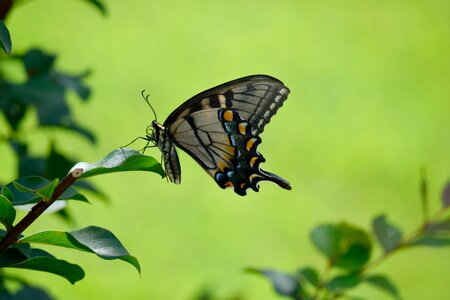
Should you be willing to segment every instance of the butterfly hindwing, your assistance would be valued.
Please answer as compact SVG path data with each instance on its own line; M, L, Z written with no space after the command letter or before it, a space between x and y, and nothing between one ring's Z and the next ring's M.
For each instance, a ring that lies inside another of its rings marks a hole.
M219 119L222 123L225 130L229 135L231 144L235 149L235 155L229 158L229 164L223 167L219 166L213 170L211 174L221 188L229 187L233 187L235 192L240 195L246 195L246 191L249 187L255 191L259 190L258 181L271 181L286 189L292 189L287 181L276 175L265 171L259 168L260 163L265 161L264 157L256 149L261 142L261 138L255 134L255 131L250 123L242 119L239 113L235 111L222 109L218 111Z

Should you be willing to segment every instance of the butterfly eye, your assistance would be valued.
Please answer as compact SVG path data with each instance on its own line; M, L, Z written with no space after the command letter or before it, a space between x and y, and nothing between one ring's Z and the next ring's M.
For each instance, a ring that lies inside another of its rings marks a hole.
M152 125L148 125L150 126L147 126L146 131L146 139L150 142L156 143L154 142L156 142L155 138L156 138L155 134L155 130L153 126Z

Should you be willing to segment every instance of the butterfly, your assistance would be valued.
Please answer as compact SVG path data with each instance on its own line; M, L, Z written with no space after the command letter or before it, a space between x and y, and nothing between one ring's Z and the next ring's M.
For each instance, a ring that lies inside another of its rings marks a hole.
M181 168L176 148L180 148L190 155L216 182L222 188L233 188L236 193L242 196L246 195L247 188L259 191L258 181L271 181L288 190L292 189L289 182L274 174L260 169L260 164L265 161L264 157L256 150L261 141L260 135L272 117L283 104L290 91L282 82L275 78L265 75L251 75L222 84L199 93L182 104L170 114L163 124L157 123L155 111L148 101L148 96L144 98L150 106L155 115L155 120L147 127L145 140L149 141L146 147L152 147L156 146L161 150L166 174L169 180L178 185L181 181ZM148 146L150 142L154 146Z

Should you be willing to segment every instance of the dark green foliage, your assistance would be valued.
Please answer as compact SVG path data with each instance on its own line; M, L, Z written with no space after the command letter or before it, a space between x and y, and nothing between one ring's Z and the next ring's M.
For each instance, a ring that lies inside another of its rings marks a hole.
M335 225L330 224L325 225L321 225L312 230L311 235L311 239L317 248L324 254L331 259L337 256L339 252L339 234L338 230Z
M386 277L382 275L373 275L365 278L364 281L375 287L380 289L392 295L395 299L400 299L400 296L397 289L393 283Z
M449 207L444 204L440 211L431 218L426 218L424 224L420 225L418 230L408 237L404 238L401 229L389 223L384 215L376 217L372 223L373 233L383 250L383 254L374 260L369 260L372 247L370 235L365 230L343 222L335 224L328 224L320 225L312 230L310 236L312 242L320 253L327 258L325 271L321 274L313 267L303 267L298 271L296 276L273 270L248 269L255 273L262 274L270 281L279 295L293 299L326 300L344 297L348 299L364 299L349 295L348 291L364 283L368 284L387 293L395 299L401 299L400 293L395 285L386 275L372 274L372 270L394 253L400 250L418 246L441 247L450 246L450 220L446 213ZM448 184L443 193L443 200L448 195ZM422 189L422 201L427 200ZM426 186L427 182L423 179L422 186ZM428 205L426 202L422 209L427 209Z
M107 11L105 5L104 6L103 1L97 0L83 0L86 1L92 5L96 8L104 15L108 14L107 13Z
M57 259L53 257L49 257L35 256L37 257L24 258L19 261L12 263L0 264L1 267L26 269L40 271L48 272L62 277L69 281L72 284L84 278L84 271L78 265L69 263L66 261Z
M385 217L384 215L377 217L373 220L373 230L379 242L383 248L386 253L396 248L401 242L402 238L402 234L399 229L392 225L387 222Z
M12 203L14 206L21 205L36 203L43 198L41 191L55 188L54 183L42 177L38 176L29 176L25 177L22 177L6 185L12 196ZM58 200L76 200L86 202L88 202L87 198L83 195L77 192L75 188L71 187L67 188Z
M343 291L357 286L361 281L361 275L357 273L349 273L351 274L339 275L333 278L327 283L327 287L330 291L334 293L338 293Z
M40 288L24 285L17 292L13 297L11 294L11 299L16 300L26 300L30 299L37 300L50 300L55 299L49 295L46 291ZM1 293L0 295L0 299L1 298Z
M298 271L298 273L300 280L309 282L311 284L316 287L317 287L320 285L320 281L318 271L311 267L304 267Z
M140 272L140 266L138 260L130 254L113 233L106 229L95 226L91 226L70 232L48 230L26 236L21 233L47 209L58 200L76 200L88 203L87 198L72 186L77 186L102 196L103 194L88 182L77 182L78 179L109 173L137 170L155 172L164 177L161 165L153 158L142 155L138 152L130 149L117 149L95 164L79 163L58 151L56 141L48 140L48 154L41 156L34 156L29 154L27 141L21 139L21 126L28 112L33 109L37 114L37 129L50 127L75 133L92 143L96 143L93 133L76 122L67 101L67 92L72 91L83 101L87 101L91 94L90 88L83 82L90 73L86 71L78 75L70 75L55 69L57 55L47 53L36 47L23 53L4 58L2 63L10 63L16 67L21 67L26 79L22 82L16 82L6 76L0 68L0 110L9 126L1 139L10 146L17 158L17 167L19 178L5 185L0 185L0 222L6 230L0 229L0 299L53 299L44 290L31 286L17 277L8 277L4 270L15 268L47 272L60 276L73 283L84 278L84 270L79 266L56 257L48 252L29 245L40 244L58 246L94 254L100 258L108 260L119 259L131 264ZM9 33L4 23L0 19L0 46L8 55L11 49ZM14 206L29 205L33 207L24 218L16 223L16 213ZM102 14L106 14L105 6L98 0L85 0L99 10ZM15 291L10 291L7 282L13 282L20 287ZM59 214L66 218L70 217L66 209ZM6 15L12 5L0 13Z
M2 20L0 20L0 46L6 54L10 54L12 46L10 35L8 30L6 26Z
M68 130L78 133L93 143L95 142L94 135L89 131L76 123L67 104L66 93L69 89L75 91L83 100L87 99L90 93L89 89L81 82L88 74L88 72L75 76L65 74L54 69L54 64L57 56L45 53L39 49L32 49L22 55L16 55L14 59L19 60L22 64L27 78L25 82L17 84L5 80L0 82L0 98L1 108L13 131L18 130L21 122L27 110L33 108L37 111L39 126L50 126Z
M37 248L32 248L29 244L41 244L57 246L95 254L99 257L107 260L118 259L127 262L135 267L140 273L140 266L138 260L130 254L114 234L107 230L96 226L90 226L83 229L69 232L50 230L19 237L18 241L6 248L0 254L0 267L9 268L18 268L48 272L63 277L73 284L84 277L84 271L79 266L57 258L47 252ZM67 177L60 181L56 180L51 181L39 176L28 176L16 180L6 185L2 190L3 195L0 195L0 222L4 224L8 231L0 230L0 236L3 244L7 234L14 230L13 224L15 217L14 205L20 205L32 203L37 203L36 207L43 202L52 202L58 199L87 201L86 197L70 186L65 187L64 183ZM129 149L117 149L95 164L80 163L75 166L68 176L79 170L85 171L85 177L115 172L132 171L136 170L153 172L163 175L161 167L154 158L143 156L139 152ZM57 190L64 186L65 190L60 192L61 196L57 198Z
M300 284L297 279L297 278L291 275L278 271L265 269L261 270L255 269L247 269L248 272L264 275L266 277L271 281L276 292L280 295L289 297L293 299L303 299L300 294L301 288Z
M11 227L15 219L16 213L14 208L11 202L6 196L2 195L0 195L0 223L1 223L8 229Z
M18 241L18 243L32 243L52 245L83 251L90 252L96 254L98 257L109 260L114 259L118 259L131 263L140 273L140 267L136 258L130 255L114 234L107 230L96 226L90 226L83 229L71 232L53 231L43 231L23 238Z
M368 260L370 256L371 244L367 234L362 230L345 223L321 225L312 230L311 238L316 247L330 259L330 264L344 269L353 270L361 268Z

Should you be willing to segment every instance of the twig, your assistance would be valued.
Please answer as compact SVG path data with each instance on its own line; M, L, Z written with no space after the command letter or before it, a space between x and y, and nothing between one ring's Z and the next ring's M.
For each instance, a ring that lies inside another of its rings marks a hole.
M328 276L332 269L334 265L334 259L330 259L328 262L326 267L319 281L319 284L314 295L312 299L317 300L319 299L320 294L324 288L328 280Z
M0 253L7 249L8 247L16 242L20 234L34 222L40 215L60 197L62 193L74 183L83 173L83 169L75 169L66 176L58 185L55 189L50 199L43 199L37 203L32 208L26 216L14 226L11 228L0 242Z

